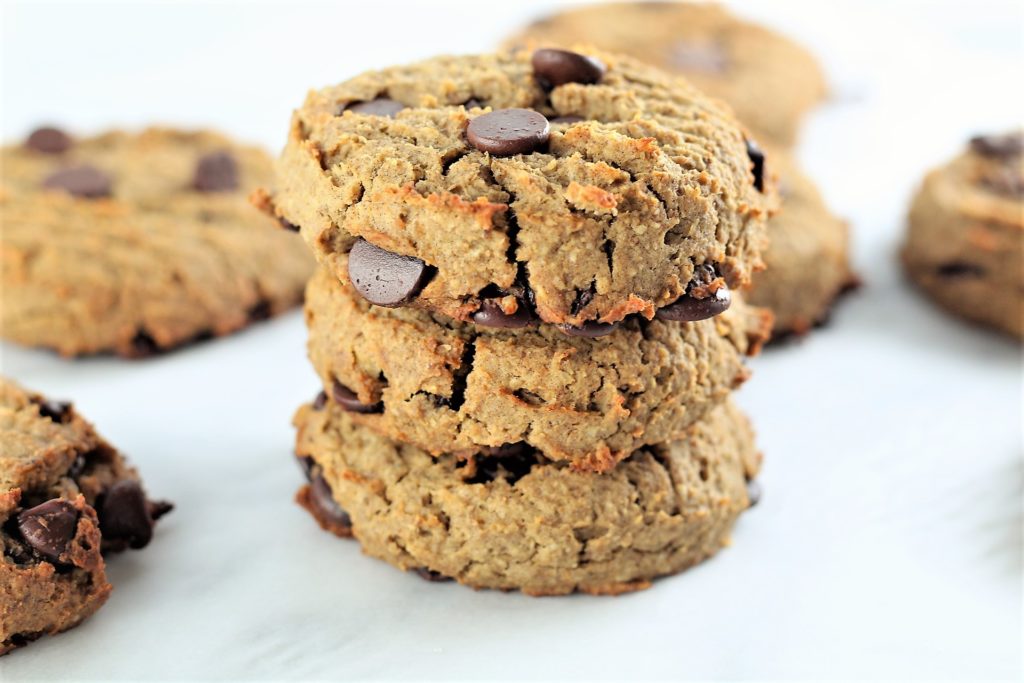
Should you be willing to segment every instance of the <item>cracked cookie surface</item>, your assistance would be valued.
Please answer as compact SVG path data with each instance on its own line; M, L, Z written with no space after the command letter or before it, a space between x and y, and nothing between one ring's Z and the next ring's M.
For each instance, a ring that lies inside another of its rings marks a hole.
M150 539L155 519L170 510L169 504L147 501L135 470L67 403L48 400L0 377L0 655L46 634L54 634L75 626L102 606L112 589L106 578L102 552L144 547Z
M750 506L746 483L756 475L760 461L747 420L731 403L725 403L696 424L685 439L638 450L608 474L583 473L538 459L528 451L465 461L450 455L436 459L413 446L391 441L352 421L351 415L330 404L306 405L294 416L298 432L296 453L305 464L312 483L300 491L299 499L323 524L324 512L311 503L310 488L317 487L334 495L327 503L343 511L349 526L338 535L354 535L366 553L406 570L412 569L433 580L451 578L475 588L518 589L532 595L554 595L580 591L598 594L615 594L647 587L653 578L678 572L707 558L726 544L736 518Z
M552 88L535 74L530 52L440 58L365 74L311 94L294 115L286 146L277 164L275 187L261 202L268 211L298 228L321 262L342 280L350 277L348 254L361 242L421 264L392 302L417 306L467 322L489 301L520 293L508 312L527 304L544 322L573 325L616 322L635 312L647 317L683 296L698 266L712 265L724 285L739 289L759 267L765 220L775 201L768 173L755 173L743 132L726 108L699 93L688 83L626 57L588 52L603 67L598 82L565 82ZM523 117L519 141L502 145L466 129L492 115ZM515 146L532 141L536 148L525 152ZM550 120L546 134L535 113Z
M928 173L914 198L909 214L907 238L901 253L905 270L922 291L944 308L967 319L1001 330L1024 340L1024 146L1024 133L1018 130L1002 135L981 136L973 139L967 150L947 164Z
M0 331L5 338L27 345L51 348L66 356L110 352L128 356L146 355L207 336L223 335L300 303L304 284L314 265L302 242L248 204L247 193L267 182L273 164L261 150L239 145L215 133L150 129L137 134L116 132L79 140L64 136L65 143L56 149L32 140L3 148L0 181L0 254L4 295L0 304Z
M825 97L827 90L823 73L813 56L800 46L766 28L735 17L723 7L713 4L689 2L637 2L633 3L613 3L575 8L538 20L505 43L512 45L534 44L538 46L588 44L606 50L628 54L654 66L683 75L701 90L730 104L740 120L760 138L786 145L794 143L802 116Z
M775 318L773 332L778 335L803 334L826 320L833 305L843 292L856 286L859 282L849 264L849 231L846 222L831 213L814 184L800 171L792 158L780 150L769 150L779 177L780 210L768 222L768 246L764 254L766 269L755 275L751 290L744 294L748 302L771 310Z
M749 376L741 356L756 353L770 330L770 315L737 301L722 315L697 322L647 321L635 315L611 334L597 338L571 337L548 325L512 330L491 329L458 322L414 308L392 309L369 305L323 268L309 282L306 305L310 358L332 400L352 411L352 420L394 439L412 443L433 453L481 451L524 440L550 459L568 461L579 470L606 471L642 445L672 440L720 402Z

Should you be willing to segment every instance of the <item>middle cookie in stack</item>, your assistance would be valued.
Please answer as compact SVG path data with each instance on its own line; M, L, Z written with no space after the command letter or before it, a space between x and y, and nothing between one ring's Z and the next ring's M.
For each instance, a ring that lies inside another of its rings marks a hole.
M728 393L747 377L740 358L763 343L771 317L731 296L757 270L772 187L730 112L686 83L625 57L545 50L531 53L442 58L368 74L312 94L296 115L278 169L277 189L262 201L282 221L297 226L324 266L306 291L311 357L326 391L297 414L298 453L311 481L299 497L326 529L358 537L365 551L400 566L474 585L546 594L629 590L698 562L726 543L734 519L750 504L745 483L756 474L758 458L746 420L728 403Z

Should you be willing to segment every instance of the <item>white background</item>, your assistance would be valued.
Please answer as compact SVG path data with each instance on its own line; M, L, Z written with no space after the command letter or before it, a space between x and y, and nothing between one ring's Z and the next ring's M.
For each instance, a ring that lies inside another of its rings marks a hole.
M425 582L361 555L356 545L325 535L290 499L301 478L291 458L290 413L317 390L304 356L304 330L298 312L237 335L143 362L100 359L65 361L46 353L1 346L3 372L53 396L74 398L81 411L140 466L150 490L179 504L147 551L115 557L108 566L116 590L105 609L81 627L0 659L0 680L39 679L625 679L1020 678L1022 671L1022 372L1020 346L947 317L907 288L895 260L909 194L925 169L952 155L972 132L1006 127L1023 119L1024 7L1020 2L807 2L742 3L737 9L794 35L817 51L830 74L834 98L808 122L799 154L837 212L850 219L855 237L855 263L867 286L840 305L831 324L802 343L770 350L752 363L756 374L738 396L754 419L766 458L763 502L740 521L731 547L703 566L628 597L538 599ZM45 120L83 132L154 121L220 128L275 149L283 142L289 113L309 88L336 82L358 71L444 52L482 51L554 2L366 2L355 3L5 3L3 9L2 134L14 141Z

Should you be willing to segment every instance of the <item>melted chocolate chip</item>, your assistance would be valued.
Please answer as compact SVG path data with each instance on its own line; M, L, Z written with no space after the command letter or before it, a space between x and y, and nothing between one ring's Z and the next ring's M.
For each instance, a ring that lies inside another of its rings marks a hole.
M320 411L326 406L328 399L326 392L320 391L315 398L312 404L313 410Z
M316 476L310 484L310 490L309 501L317 510L327 523L349 530L352 526L351 519L347 512L334 500L330 486L322 476Z
M570 336L589 338L598 338L610 334L618 327L620 323L601 323L597 321L586 321L582 326L574 326L566 324L558 325L559 329L566 334Z
M295 454L295 459L307 481L312 482L315 462L312 457Z
M76 197L93 199L107 197L111 194L112 186L111 178L104 172L90 165L80 165L59 170L47 177L42 183L43 187L49 189L62 190Z
M1018 132L999 135L974 136L970 141L970 146L973 151L984 156L1002 159L1007 159L1019 156L1024 152L1024 134Z
M332 386L332 395L335 401L345 410L349 412L368 414L383 412L384 406L382 400L372 404L365 404L360 402L356 393L335 380Z
M76 534L79 513L71 503L65 500L54 499L20 512L17 516L17 527L22 537L35 552L50 561L57 561L66 550Z
M42 127L33 131L26 140L25 145L27 148L45 154L60 154L68 150L72 145L72 139L66 133L59 129L54 127Z
M484 300L479 308L472 316L473 322L480 326L507 329L518 329L532 326L538 324L538 319L522 299L517 299L517 310L511 314L506 314L496 300Z
M453 580L452 578L424 567L414 569L415 573L422 578L430 582L448 582Z
M70 410L72 406L70 402L50 400L46 400L38 404L39 414L48 418L54 422L59 423L65 423L70 417Z
M349 277L358 293L372 304L388 307L396 307L406 303L417 295L428 282L434 272L422 260L384 250L360 238L353 246L349 254L348 265Z
M233 155L226 151L219 151L204 155L198 160L193 179L193 188L200 192L220 192L236 190L239 186L238 171L238 165Z
M393 118L393 116L407 107L400 102L384 97L380 97L373 100L350 103L345 107L344 111L351 111L358 114Z
M606 70L605 65L597 59L571 51L556 49L539 49L532 54L532 66L535 74L545 87L555 87L570 83L592 84L599 82Z
M103 496L96 507L105 546L116 548L129 547L135 549L144 547L150 542L153 532L153 523L148 502L142 489L138 483L132 480L122 480L113 485Z
M692 280L687 287L686 293L674 302L656 311L656 317L661 320L685 322L704 320L715 316L727 310L731 303L731 292L723 283L712 292L708 291L709 287L718 277L716 270L708 264L703 264L695 268Z
M549 122L543 115L533 110L512 108L498 110L473 118L467 128L467 139L474 148L498 156L509 156L533 152L547 143L550 130Z
M752 165L752 171L754 179L754 187L760 192L764 193L764 171L765 155L759 146L753 140L747 139L746 144L747 153Z
M148 501L147 506L150 517L155 522L174 509L174 505L167 501Z
M278 221L283 229L294 232L299 232L300 228L298 225L294 224L283 218L279 216Z

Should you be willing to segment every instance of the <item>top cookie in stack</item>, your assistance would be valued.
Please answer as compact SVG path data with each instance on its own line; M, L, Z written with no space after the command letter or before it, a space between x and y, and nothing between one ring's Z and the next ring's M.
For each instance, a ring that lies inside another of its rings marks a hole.
M294 116L272 200L277 216L298 227L320 261L374 304L385 306L414 305L458 320L493 326L523 317L526 306L543 322L565 325L571 333L592 334L633 315L689 318L690 299L706 299L721 289L744 286L758 267L770 199L760 155L754 164L745 137L726 109L685 82L626 57L603 54L591 58L558 49L534 53L438 58L412 66L369 73L311 94Z
M310 358L324 386L319 398L296 413L297 453L309 480L298 497L326 530L358 537L366 552L431 578L450 577L470 585L548 594L631 590L704 559L726 543L734 520L755 500L745 486L757 473L759 459L747 421L729 402L729 393L748 377L741 356L755 352L767 335L771 317L731 296L759 267L764 224L775 197L770 175L728 110L681 81L628 58L604 53L542 50L495 55L442 58L366 74L312 94L294 116L273 192L258 196L265 209L300 231L324 267L308 284L306 308Z

